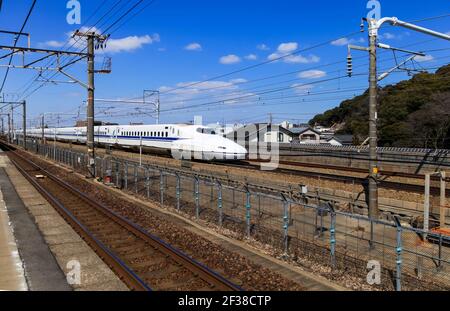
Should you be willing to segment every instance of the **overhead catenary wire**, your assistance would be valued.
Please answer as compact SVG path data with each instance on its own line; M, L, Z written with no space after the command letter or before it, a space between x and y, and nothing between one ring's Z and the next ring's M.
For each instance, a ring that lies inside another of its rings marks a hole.
M26 93L28 91L27 90L23 93L22 98L26 99L32 95L47 84L44 81L43 83L30 92ZM142 2L142 0L141 0L131 7L133 9L128 9L125 13L120 16L119 19L112 23L113 24L117 24L116 22L119 20L121 20L127 16L129 14L136 8L137 8L137 4L141 4ZM53 79L55 76L59 74L59 72L55 72L49 79ZM102 34L103 36L106 32L106 30L102 32ZM86 47L81 51L82 52L86 50ZM114 33L112 32L109 34L111 35ZM153 0L151 4L155 3L154 2ZM110 27L106 28L108 29L112 28ZM89 28L92 29L93 27ZM30 89L31 87L27 88ZM119 0L120 3L121 0ZM70 59L69 62L71 61Z
M164 101L164 105L171 104L184 103L194 101L196 101L213 98L220 98L226 102L228 96L236 96L236 94L251 92L259 89L263 87L271 86L285 83L306 80L303 78L296 78L294 79L286 80L278 82L255 87L251 88L230 90L229 92L220 94L213 95L209 95L206 97L199 97L183 99L175 100L168 100ZM232 88L230 87L241 85L241 84L234 84L228 83L221 86L210 88L207 90L215 90L223 88ZM395 59L391 57L389 58L380 60L379 63L384 63ZM267 79L255 79L257 80L248 81L241 83L246 84L256 81L261 81ZM362 68L368 65L366 63L353 67L356 68ZM326 65L312 67L317 69L321 69L329 65L325 64ZM333 70L335 71L327 72L326 74L343 72L340 70ZM294 71L293 73L297 73L301 72L305 70L311 70L309 69ZM438 49L442 51L450 49ZM199 92L201 93L201 89Z
M33 0L33 1L26 17L21 27L18 36L17 34L13 45L14 49L16 47L21 35L25 28L30 18L35 6L37 2L37 0ZM1 94L4 88L10 71L10 67L7 67L6 70L2 83L0 87L0 92ZM14 55L15 54L12 54L9 59L8 66L11 66Z

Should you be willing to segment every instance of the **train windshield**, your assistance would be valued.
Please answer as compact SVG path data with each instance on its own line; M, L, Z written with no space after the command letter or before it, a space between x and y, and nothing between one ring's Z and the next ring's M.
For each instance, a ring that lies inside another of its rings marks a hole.
M216 133L214 129L210 128L199 128L198 127L197 132L204 134L215 135Z

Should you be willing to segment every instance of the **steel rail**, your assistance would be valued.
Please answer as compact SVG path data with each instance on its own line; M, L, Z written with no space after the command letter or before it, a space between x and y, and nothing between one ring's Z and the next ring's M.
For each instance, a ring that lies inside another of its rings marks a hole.
M221 290L232 291L241 291L242 289L217 273L178 250L120 215L119 215L100 203L95 201L77 189L72 186L18 153L9 146L2 142L1 145L7 147L14 155L44 174L48 178L74 194L87 204L92 206L112 220L132 233L145 241L188 269L195 274L199 274L200 278L212 284L217 288ZM15 161L10 159L19 170L56 209L62 213L64 218L72 225L79 230L76 230L111 268L134 290L152 290L139 277L105 246L99 241L53 196L47 191Z

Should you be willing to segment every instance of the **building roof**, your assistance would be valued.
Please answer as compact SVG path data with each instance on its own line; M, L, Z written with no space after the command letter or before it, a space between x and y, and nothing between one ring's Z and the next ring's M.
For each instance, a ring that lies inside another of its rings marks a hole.
M334 135L334 137L333 138L344 144L352 144L353 142L353 135L345 134L337 134L339 135Z
M294 128L290 129L291 132L297 135L301 135L309 130L310 131L311 131L318 135L321 135L321 133L317 131L310 127L297 127L299 128Z

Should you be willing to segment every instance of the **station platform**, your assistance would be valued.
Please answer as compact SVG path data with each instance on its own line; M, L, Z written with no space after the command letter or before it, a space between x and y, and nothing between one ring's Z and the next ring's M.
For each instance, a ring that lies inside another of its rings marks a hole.
M28 288L26 281L22 262L17 246L12 228L10 224L10 220L6 204L3 198L2 188L0 190L0 271L2 271L0 275L0 291L26 291Z
M0 290L17 291L128 291L127 287L89 246L80 237L70 226L27 180L17 169L5 154L0 149ZM79 263L80 282L68 284L67 277L73 270L72 262Z
M67 283L65 275L58 265L54 257L47 244L43 238L33 218L29 213L24 203L17 193L14 186L5 170L8 166L12 166L5 154L0 151L0 263L0 290L15 291L69 291L73 288Z

